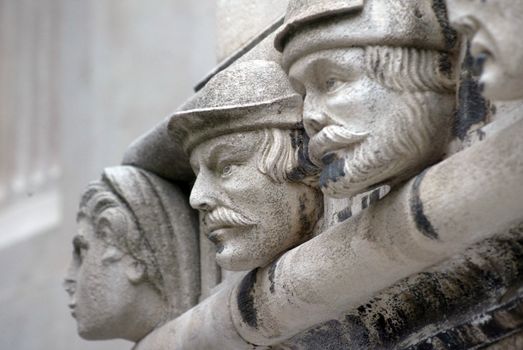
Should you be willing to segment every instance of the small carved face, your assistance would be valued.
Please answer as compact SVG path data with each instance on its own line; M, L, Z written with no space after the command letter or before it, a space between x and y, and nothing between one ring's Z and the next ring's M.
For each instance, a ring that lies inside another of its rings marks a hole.
M523 0L447 0L450 23L458 30L470 38L470 50L481 70L480 81L485 97L494 100L511 100L523 98L523 41L519 36L523 23Z
M356 194L407 169L412 163L414 156L418 156L415 149L409 158L408 150L396 149L394 140L405 136L406 129L414 125L404 125L406 108L398 93L384 87L365 73L365 50L360 48L317 51L304 57L291 66L289 76L294 85L305 94L303 117L304 126L310 137L309 150L312 161L324 168L320 181L323 191L330 196L343 197Z
M89 340L97 340L117 338L126 338L127 312L134 301L133 287L128 277L128 269L133 263L133 259L112 246L107 244L101 236L95 234L95 229L89 219L84 217L79 219L78 232L73 241L74 248L72 261L65 279L65 287L70 296L70 307L74 318L76 319L78 332L82 338Z
M279 183L259 171L258 162L263 150L259 148L264 134L260 132L247 132L230 134L214 138L197 146L191 153L191 165L197 177L190 198L191 207L199 210L202 215L202 230L217 247L216 259L219 265L228 270L247 270L268 264L280 253L304 240L311 231L311 226L317 221L313 218L314 208L317 204L315 191L305 185L287 182Z

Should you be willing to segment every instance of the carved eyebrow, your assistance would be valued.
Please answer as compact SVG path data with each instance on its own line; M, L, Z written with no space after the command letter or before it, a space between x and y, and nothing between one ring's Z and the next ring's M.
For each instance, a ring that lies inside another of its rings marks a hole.
M75 249L87 249L89 248L89 244L85 238L83 236L79 235L75 235L72 242Z
M218 164L219 161L223 160L223 158L236 158L238 154L245 153L242 150L229 144L225 143L220 143L213 147L209 153L207 160L210 168L215 168Z

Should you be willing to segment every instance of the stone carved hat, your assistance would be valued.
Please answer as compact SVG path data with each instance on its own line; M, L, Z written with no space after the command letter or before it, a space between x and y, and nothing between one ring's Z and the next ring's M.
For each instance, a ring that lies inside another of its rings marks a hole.
M236 132L243 132L269 128L295 129L300 128L302 105L302 97L294 91L285 73L279 64L273 61L257 60L238 62L220 73L214 77L175 114L171 118L169 122L169 132L174 137L174 141L180 143L187 154L191 152L193 148L202 142L219 136Z
M169 317L176 317L196 303L199 292L199 268L197 223L194 211L189 207L187 198L177 187L153 174L132 166L118 166L104 169L102 180L128 209L138 229L128 231L125 243L131 255L140 257L146 265L157 266L156 276L150 276L156 283L160 283L171 309ZM149 250L142 248L148 246Z
M355 46L360 47L374 45L381 45L401 47L413 47L424 49L443 51L449 51L455 46L456 34L448 24L444 0L290 0L284 24L279 30L275 39L275 48L284 53L283 60L283 67L287 70L295 60L312 52L329 49Z

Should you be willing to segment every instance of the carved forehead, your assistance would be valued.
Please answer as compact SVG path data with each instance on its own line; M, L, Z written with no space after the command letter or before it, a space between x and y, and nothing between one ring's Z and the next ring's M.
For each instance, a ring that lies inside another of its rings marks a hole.
M352 67L356 67L363 68L365 52L363 48L357 47L352 47L348 48L321 50L307 54L297 60L290 66L289 73L290 78L300 80L307 75L311 73L317 73L312 71L317 69L319 74L324 73L323 69L329 66Z
M262 139L262 133L259 131L248 131L244 132L232 133L219 136L205 141L197 145L190 154L190 159L192 166L200 161L206 161L212 158L225 155L230 156L250 154L254 154L257 150L257 147Z

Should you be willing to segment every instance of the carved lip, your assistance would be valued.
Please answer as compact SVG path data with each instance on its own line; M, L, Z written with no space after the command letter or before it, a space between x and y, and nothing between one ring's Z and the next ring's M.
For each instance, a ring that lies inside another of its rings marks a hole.
M68 306L71 311L71 316L76 319L76 304L68 304Z
M216 227L212 229L207 233L207 237L214 243L218 243L223 241L227 232L234 228L236 228L232 226L223 226L219 227Z
M343 150L346 152L354 148L354 145L363 141L370 134L367 132L353 132L342 126L338 125L329 125L322 129L309 140L309 152L311 160L318 166L324 165L322 159L331 158L330 155L338 151Z
M239 229L244 229L248 227L255 226L253 225L238 225L234 226L228 225L223 225L221 226L216 226L208 231L207 236L213 243L217 243L224 242L229 236L230 238L232 233L233 234Z

